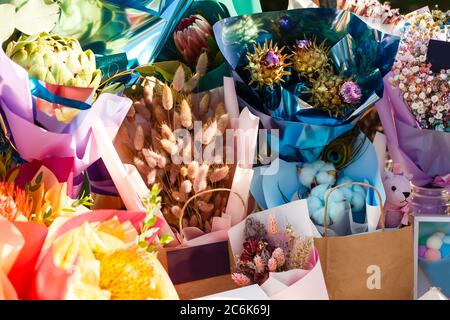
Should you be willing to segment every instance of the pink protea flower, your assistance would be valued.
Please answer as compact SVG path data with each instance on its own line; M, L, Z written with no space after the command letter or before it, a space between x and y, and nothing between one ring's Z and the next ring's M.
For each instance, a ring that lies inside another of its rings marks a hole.
M342 85L340 89L340 94L343 99L346 103L354 104L359 102L362 96L361 90L359 86L356 82L352 81L347 81L342 84Z
M279 248L277 248L273 251L272 256L272 258L276 260L278 268L284 265L285 263L285 257L283 249Z
M259 272L263 272L265 270L265 266L263 261L261 257L262 256L256 255L253 260L254 263L256 267L258 273Z
M278 266L277 262L274 258L270 258L268 261L268 267L270 272L275 272Z
M190 17L182 19L180 23L177 27L173 35L175 44L178 50L183 56L183 57L189 64L194 65L202 52L209 50L207 39L209 37L213 37L213 31L211 26L207 20L201 15L191 15Z
M250 284L250 279L245 275L241 273L233 273L231 276L233 281L239 286L245 286L249 284Z

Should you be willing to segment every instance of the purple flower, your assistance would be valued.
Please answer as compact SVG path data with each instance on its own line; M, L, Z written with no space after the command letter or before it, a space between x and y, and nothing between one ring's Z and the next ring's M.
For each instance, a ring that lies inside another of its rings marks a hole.
M308 40L297 40L296 43L296 48L300 50L304 50L308 49L311 45L311 42Z
M280 58L275 50L270 49L270 50L267 51L263 57L263 61L261 63L265 66L270 69L272 69L276 68L280 66Z
M289 31L292 27L292 22L289 16L285 15L286 16L282 16L279 21L279 26L282 31Z
M343 99L346 103L353 104L360 102L360 100L362 96L361 90L359 86L356 82L352 81L348 81L344 82L340 89L340 94Z

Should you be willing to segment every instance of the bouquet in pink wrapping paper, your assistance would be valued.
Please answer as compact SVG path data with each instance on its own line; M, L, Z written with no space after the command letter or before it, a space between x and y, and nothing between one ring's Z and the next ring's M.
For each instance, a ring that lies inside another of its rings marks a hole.
M96 211L73 218L49 232L39 257L32 283L29 298L34 299L144 299L178 299L178 296L166 272L159 262L153 249L148 246L154 243L158 234L163 238L159 232L160 220L156 219L151 225L150 229L145 229L148 219L144 212L101 210Z
M253 284L259 284L266 294L272 299L328 299L327 291L317 250L314 246L313 237L319 233L309 218L306 201L300 200L250 215L246 219L229 230L230 243L236 263L236 270L231 276L237 285L242 286Z
M51 78L42 78L44 71L50 77L49 72L43 67L38 70L31 65L25 52L28 47L35 48L31 39L27 39L23 46L16 44L17 48L11 45L8 53L11 59L0 49L0 68L2 72L0 78L0 105L2 112L2 119L7 131L7 136L18 152L21 158L27 161L69 157L74 159L73 177L77 178L88 167L99 158L99 153L92 139L92 126L97 123L102 123L112 139L115 135L131 104L129 99L105 93L98 96L93 103L94 88L88 87L80 87L60 86L60 72L56 80L49 83L45 81ZM37 78L29 78L33 72L41 72ZM27 71L13 61L15 60L26 66ZM80 185L76 185L73 194L77 194ZM74 85L83 84L77 82L68 84Z
M405 172L411 174L413 183L420 186L431 184L442 187L449 187L450 181L450 164L448 160L450 156L450 66L444 64L448 61L441 55L449 46L446 30L450 27L440 17L443 13L439 11L430 12L427 7L406 16L407 21L405 25L403 37L393 69L384 79L385 84L383 98L377 105L378 112L386 135L390 154L394 162L401 164Z

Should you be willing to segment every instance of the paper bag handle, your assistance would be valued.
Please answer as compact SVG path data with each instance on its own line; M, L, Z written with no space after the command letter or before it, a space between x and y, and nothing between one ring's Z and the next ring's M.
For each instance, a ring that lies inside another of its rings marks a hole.
M237 192L229 188L214 188L212 189L204 190L194 195L188 199L182 207L179 219L180 240L182 240L183 236L182 232L181 232L183 228L182 221L186 210L189 203L193 200L202 195L209 193L221 191L226 191L232 193L233 193L241 200L244 210L244 212L247 212L247 205L244 200L242 196Z
M324 215L324 237L328 237L328 230L327 215L329 198L332 192L340 188L345 187L351 185L358 185L366 187L373 189L376 193L379 200L380 206L382 225L382 229L384 232L385 226L385 216L384 209L382 201L382 197L381 194L377 188L369 184L360 182L347 182L334 187L330 189L329 190L325 198Z

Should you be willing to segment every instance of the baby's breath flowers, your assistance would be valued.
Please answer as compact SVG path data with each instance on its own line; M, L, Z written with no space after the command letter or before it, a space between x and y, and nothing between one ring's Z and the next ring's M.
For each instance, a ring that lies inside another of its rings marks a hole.
M291 73L285 69L290 65L287 61L290 57L289 55L283 54L284 47L280 48L275 44L273 46L272 40L268 45L267 40L261 48L261 44L253 45L254 53L248 52L247 54L248 64L245 69L249 70L251 78L250 80L250 84L255 83L260 87L267 85L272 89L274 84L278 84L285 81L283 78Z
M439 131L450 131L450 117L449 113L450 103L450 69L434 73L431 68L431 64L427 60L428 43L437 33L442 32L440 27L429 13L422 13L410 16L405 28L405 33L400 44L396 62L394 63L393 70L394 75L390 80L392 85L400 90L403 98L410 108L419 126L425 129L433 129Z

